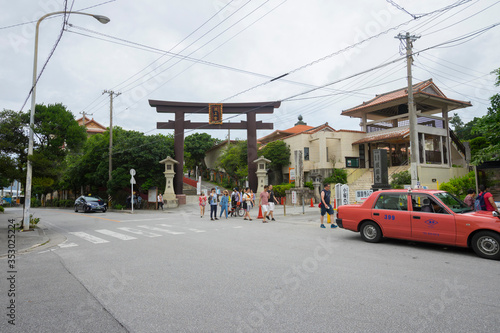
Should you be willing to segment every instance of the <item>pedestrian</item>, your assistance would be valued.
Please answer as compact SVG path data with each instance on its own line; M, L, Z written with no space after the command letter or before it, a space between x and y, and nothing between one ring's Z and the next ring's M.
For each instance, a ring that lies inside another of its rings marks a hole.
M212 187L211 192L209 199L210 206L211 210L210 215L212 222L215 218L215 220L218 220L217 215L217 207L218 199L216 191L216 189Z
M220 216L221 218L224 211L225 213L226 220L228 217L228 208L229 200L228 191L226 190L223 191L223 195L221 198L220 203L221 209Z
M255 195L252 189L250 189L251 204L251 208L253 208L255 204Z
M142 198L140 194L140 192L137 197L137 205L138 207L136 208L140 209L141 207L142 202Z
M330 203L331 192L330 189L330 184L325 183L324 188L321 193L321 215L320 219L321 223L321 228L326 228L324 224L323 225L324 216L327 212L330 216L331 220L331 228L335 228L339 227L333 222L333 215L334 213L332 205Z
M266 218L269 209L268 202L269 204L269 200L268 185L265 185L263 190L260 194L259 205L261 206L263 217L263 223L267 223Z
M493 211L498 211L498 208L491 193L487 190L490 188L486 186L481 184L479 187L480 192L477 197L475 201L474 206L476 210Z
M236 216L236 208L239 204L240 206L240 194L238 190L238 188L234 188L231 197L231 203L232 207L231 216Z
M275 221L273 213L274 212L275 202L278 204L278 201L274 193L272 185L269 185L268 194L269 192L269 204L268 202L269 210L269 214L265 217L269 220L270 219L269 216L270 216L272 221Z
M207 197L204 191L201 191L199 198L200 214L201 219L203 217L205 213L205 209L207 202Z
M464 201L467 205L467 206L473 210L474 208L474 201L476 194L474 189L469 189L465 198L464 197Z
M159 210L161 206L162 211L163 209L164 204L163 199L161 192L157 197L158 203L158 210Z
M250 207L251 203L250 190L249 188L246 188L242 197L242 206L245 211L244 220L248 220L252 221L252 219L250 216Z

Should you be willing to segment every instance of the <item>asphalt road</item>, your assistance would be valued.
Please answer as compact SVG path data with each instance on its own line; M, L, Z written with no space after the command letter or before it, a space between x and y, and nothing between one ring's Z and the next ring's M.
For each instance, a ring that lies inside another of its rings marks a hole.
M358 234L344 230L319 228L319 216L310 214L279 217L277 222L264 224L255 219L251 222L237 218L215 221L200 217L196 209L176 210L162 213L136 211L134 215L114 212L86 214L63 210L35 209L42 228L51 235L51 243L16 257L15 282L8 280L10 276L7 258L0 258L0 304L3 311L0 322L0 332L384 332L498 332L500 328L500 263L476 257L471 250L392 240L377 244L363 243ZM15 299L15 326L9 324L10 302ZM14 285L15 296L8 296Z

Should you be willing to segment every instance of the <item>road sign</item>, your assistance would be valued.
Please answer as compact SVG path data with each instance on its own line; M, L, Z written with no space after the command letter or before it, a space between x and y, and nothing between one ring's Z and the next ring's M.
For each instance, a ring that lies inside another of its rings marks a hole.
M130 169L130 175L133 176L137 173L136 172L135 169Z

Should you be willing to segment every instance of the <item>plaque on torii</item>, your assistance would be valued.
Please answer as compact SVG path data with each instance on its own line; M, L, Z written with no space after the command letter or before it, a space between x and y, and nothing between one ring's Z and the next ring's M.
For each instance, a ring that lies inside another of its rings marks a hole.
M212 104L153 100L149 100L150 107L155 107L158 113L175 113L175 121L170 120L167 122L157 122L157 129L174 129L174 149L175 159L179 162L175 167L174 189L176 194L183 194L183 176L184 154L184 131L187 129L207 130L212 129L247 129L248 175L249 187L255 191L257 188L257 164L254 162L257 158L257 130L273 130L273 123L264 123L261 121L256 121L256 114L272 114L275 108L280 108L281 101L270 102L248 103L218 103ZM239 123L226 123L222 122L222 113L227 114L246 114L246 120ZM192 122L183 118L185 113L198 114L209 114L209 122Z

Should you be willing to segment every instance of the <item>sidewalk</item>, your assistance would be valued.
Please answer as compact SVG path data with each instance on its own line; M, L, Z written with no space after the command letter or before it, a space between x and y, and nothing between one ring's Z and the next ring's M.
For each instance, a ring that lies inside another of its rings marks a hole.
M6 208L4 213L0 215L0 258L6 257L10 249L15 251L16 256L32 249L49 243L50 239L49 235L44 228L37 228L29 231L15 230L15 234L8 230L11 224L8 220L15 220L14 224L18 224L22 223L22 216L23 212L22 208Z

